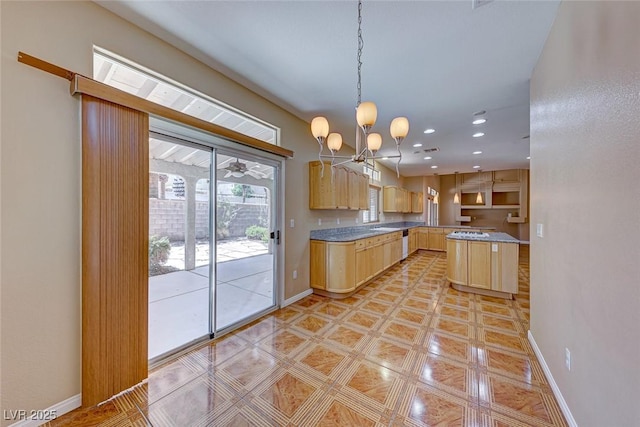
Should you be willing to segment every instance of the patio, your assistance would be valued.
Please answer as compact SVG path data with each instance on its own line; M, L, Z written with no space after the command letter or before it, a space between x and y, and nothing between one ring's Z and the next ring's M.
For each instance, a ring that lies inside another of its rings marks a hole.
M151 359L208 334L209 330L209 265L201 262L208 258L208 244L202 244L197 256L195 269L188 271L183 270L149 278L149 358ZM216 282L217 310L217 328L221 329L273 305L273 255L268 253L268 247L260 242L243 239L238 239L226 242L222 241L217 245L217 273ZM172 249L170 259L166 265L177 266L181 251Z

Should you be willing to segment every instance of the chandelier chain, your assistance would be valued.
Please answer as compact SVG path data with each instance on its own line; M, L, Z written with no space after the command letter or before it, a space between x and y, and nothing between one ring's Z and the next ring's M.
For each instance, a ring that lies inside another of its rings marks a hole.
M358 1L358 39L357 62L358 65L357 70L357 103L356 107L361 104L361 89L362 85L361 83L362 53L364 42L363 42L361 25L362 21L362 1Z

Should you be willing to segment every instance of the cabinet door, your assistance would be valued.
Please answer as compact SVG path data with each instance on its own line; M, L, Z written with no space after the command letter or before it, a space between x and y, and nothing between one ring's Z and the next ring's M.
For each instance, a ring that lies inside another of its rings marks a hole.
M421 192L412 192L411 195L411 212L414 213L422 213L423 211L423 193Z
M444 237L443 230L439 228L429 228L429 236L428 240L429 242L429 250L443 251L445 250L444 243Z
M448 239L446 242L447 248L447 277L450 282L466 286L468 283L468 268L467 241L463 240Z
M369 180L368 175L360 174L358 175L359 191L359 209L364 210L369 210Z
M318 161L313 161L309 163L309 209L336 209L335 190L334 192L335 186L332 180L332 172L330 162L324 162L324 174L322 171L322 164Z
M342 167L334 167L334 186L336 195L335 200L337 209L349 209L349 181L348 172L346 168Z
M358 286L365 282L368 278L369 268L369 251L366 249L362 249L364 250L357 251L355 257L356 266L356 270L355 275L356 286Z
M468 286L487 289L491 289L491 268L492 264L491 259L491 242L468 241L468 255L469 281Z
M384 186L383 189L383 212L398 212L397 208L398 198L399 192L397 187L393 186Z
M429 234L427 229L422 229L422 227L419 231L418 244L418 248L426 250L429 249L429 240L428 238Z
M349 292L355 288L355 242L350 242L346 243L327 243L326 266L326 278L327 276L326 290L332 292L337 292L342 293Z
M310 284L312 288L325 289L326 287L326 243L322 241L311 241L310 246Z
M393 241L388 241L384 243L383 248L383 264L385 269L389 267L393 264L392 252L393 246Z
M349 209L354 210L358 210L360 206L360 190L359 175L356 171L348 170L348 191Z
M519 244L515 243L493 243L493 245L498 245L498 252L492 252L492 290L494 290L516 294L518 293L518 278Z
M383 245L380 244L371 248L370 249L370 278L372 278L378 274L383 270Z

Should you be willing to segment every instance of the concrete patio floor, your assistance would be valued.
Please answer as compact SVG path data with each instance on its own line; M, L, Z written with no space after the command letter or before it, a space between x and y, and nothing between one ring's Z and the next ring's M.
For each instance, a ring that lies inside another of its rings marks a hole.
M204 336L209 334L209 265L202 265L190 271L178 271L149 278L149 358L151 359ZM273 290L273 255L269 253L247 257L245 252L245 257L217 263L216 292L216 302L217 329L221 329L274 305Z

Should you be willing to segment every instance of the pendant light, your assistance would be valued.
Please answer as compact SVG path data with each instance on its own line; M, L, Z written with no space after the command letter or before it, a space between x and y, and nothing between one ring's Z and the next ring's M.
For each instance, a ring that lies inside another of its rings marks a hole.
M364 163L375 170L375 160L393 158L398 159L396 163L396 171L399 178L399 164L403 158L400 149L400 145L409 132L409 120L405 117L397 117L391 121L389 131L396 145L397 155L376 156L382 144L382 136L378 133L372 133L371 130L377 119L377 108L375 103L368 101L361 102L361 75L363 42L361 25L362 21L362 0L358 4L358 17L357 76L356 131L355 146L356 155L348 156L340 156L336 154L342 145L342 136L337 133L329 133L329 124L326 117L319 116L314 118L311 123L311 133L318 143L320 148L319 156L322 166L322 174L324 170L323 158L331 158L331 167L350 162L359 163ZM325 143L331 154L327 155L322 154ZM345 159L336 164L335 159Z
M478 170L478 192L476 198L476 204L484 204L484 203L481 191L480 192L481 188L480 170Z

